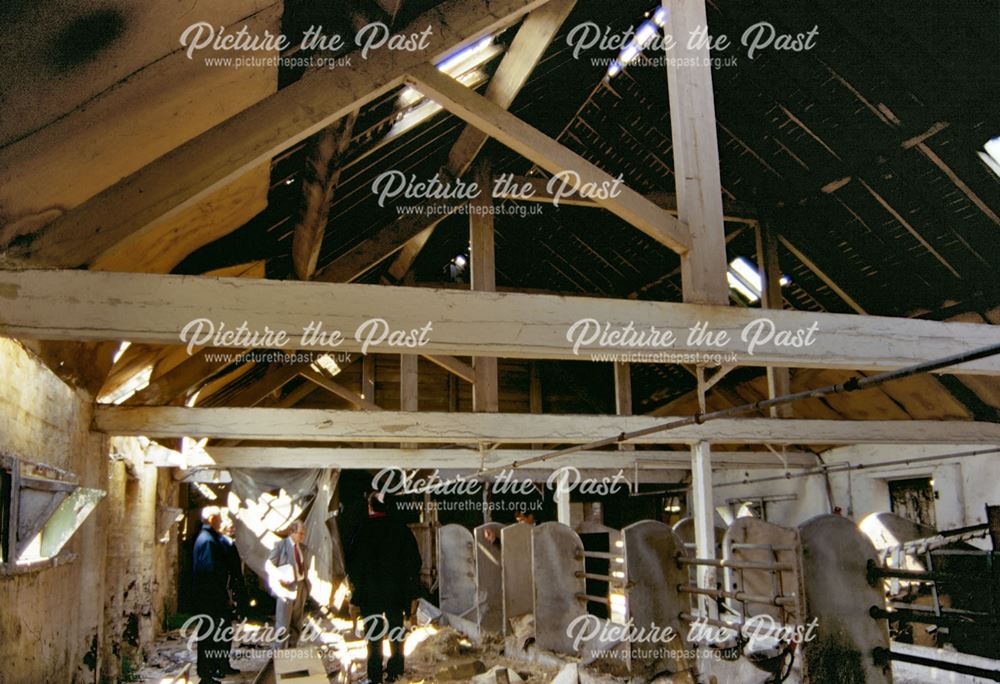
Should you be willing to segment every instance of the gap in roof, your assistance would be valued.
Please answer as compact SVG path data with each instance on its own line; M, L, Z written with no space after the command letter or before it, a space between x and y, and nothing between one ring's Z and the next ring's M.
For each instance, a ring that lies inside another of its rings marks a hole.
M735 257L730 263L727 275L728 282L731 288L737 291L752 303L759 301L761 297L763 285L760 273L749 261L742 257ZM788 276L782 275L779 281L781 286L788 286L792 282Z
M1000 176L1000 135L988 141L984 146L984 151L980 151L978 154L985 164L998 176Z
M486 76L481 67L502 51L502 47L494 42L494 35L488 35L475 42L457 49L437 63L437 68L468 87L474 88L486 81ZM397 136L409 130L442 110L441 106L426 97L416 89L408 86L401 92L398 101L402 111L387 136Z
M667 21L668 11L665 7L660 6L646 14L647 18L637 29L633 37L620 52L617 58L610 64L605 78L609 79L614 77L641 55L642 51L652 43L657 36L662 36L661 32Z

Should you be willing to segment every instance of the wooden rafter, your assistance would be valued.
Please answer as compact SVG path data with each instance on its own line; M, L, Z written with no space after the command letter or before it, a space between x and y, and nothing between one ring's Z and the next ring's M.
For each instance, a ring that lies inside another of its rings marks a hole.
M484 97L504 109L509 109L574 7L576 0L553 0L527 16L515 36L486 89ZM454 177L464 175L487 141L488 136L477 128L467 124L450 150L444 172ZM389 268L389 273L398 280L402 279L410 268L436 227L432 226L409 240L402 250L398 253Z
M409 214L399 217L326 266L318 275L318 279L330 282L350 282L391 256L398 254L389 268L389 272L397 281L402 279L439 223L465 203L446 200L433 212ZM520 28L487 88L485 97L505 109L511 105L574 5L576 0L552 0L528 15ZM450 151L448 163L438 172L445 178L456 178L465 173L486 141L487 136L473 126L466 126Z
M293 267L299 279L310 280L315 270L327 224L331 200L340 178L342 157L348 148L358 112L356 110L316 136L311 145L302 182L303 197L299 220L293 232L292 255Z
M658 242L681 254L686 253L691 246L691 238L685 225L638 193L618 181L609 174L561 144L432 66L425 64L411 69L407 82L451 112L539 166L554 174L571 171L579 175L579 182L597 188L617 188L618 192L608 192L595 197L600 205L642 231Z

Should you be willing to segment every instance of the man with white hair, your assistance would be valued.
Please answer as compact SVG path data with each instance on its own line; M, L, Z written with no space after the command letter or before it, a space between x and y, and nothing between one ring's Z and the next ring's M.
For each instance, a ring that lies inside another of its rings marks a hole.
M295 646L301 633L305 605L309 592L307 576L309 565L309 554L304 545L305 535L305 526L302 520L296 520L292 524L287 535L275 544L265 565L269 586L277 599L275 623L277 634L277 647Z
M198 635L197 672L203 684L212 684L225 675L235 672L229 662L230 641L224 637L234 615L229 591L231 578L231 564L221 538L222 514L217 506L204 507L201 513L202 527L194 543L192 571L192 586L195 605L201 613L209 618L201 623L203 627Z

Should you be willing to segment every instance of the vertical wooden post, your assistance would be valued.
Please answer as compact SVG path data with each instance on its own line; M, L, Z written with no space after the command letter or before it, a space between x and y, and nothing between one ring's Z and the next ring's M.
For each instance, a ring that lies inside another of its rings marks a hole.
M418 392L418 372L419 356L414 354L401 354L400 359L400 411L419 411ZM403 444L399 447L412 449L417 447L417 444Z
M541 382L539 362L532 359L529 363L529 411L533 414L541 414L543 411L543 398ZM532 444L532 449L541 449L541 444Z
M616 414L622 416L632 415L633 411L632 402L632 393L630 364L626 362L614 362L614 369ZM619 444L619 450L624 451L634 451L634 445L630 444Z
M569 492L560 490L555 495L557 507L557 521L571 527L571 514Z
M18 528L21 481L20 472L20 461L16 458L10 458L10 474L9 481L10 487L9 496L7 546L4 550L4 560L11 568L16 564L18 556Z
M419 357L414 354L400 354L400 411L418 411L418 369Z
M362 397L368 401L375 403L375 359L374 355L369 353L363 356L362 363L361 392Z
M692 486L693 500L691 504L695 530L696 557L711 559L716 558L716 544L714 524L714 503L712 485L711 452L710 442L700 441L692 446ZM697 581L700 588L716 589L716 569L708 566L697 566ZM713 598L699 595L700 616L712 619L718 619L717 606Z
M472 291L492 292L496 291L495 267L494 226L492 190L492 174L488 164L482 163L476 167L475 177L479 190L478 196L470 202L470 248L471 287ZM475 382L473 388L473 411L498 412L498 382L497 359L493 357L474 357L472 363L475 373Z
M667 11L666 31L676 39L676 45L666 53L671 127L678 212L678 218L689 226L692 248L681 257L683 298L685 302L707 304L728 304L729 297L726 250L715 112L709 49L706 45L691 47L689 41L692 33L701 27L707 27L705 0L663 0L663 6Z
M781 271L778 258L777 241L769 223L765 220L756 223L756 247L761 284L761 304L763 309L783 309L783 296L781 290ZM790 393L790 370L786 368L767 366L768 394L772 398ZM794 410L790 404L773 407L769 410L771 417L791 418Z
M362 359L361 389L360 392L362 397L369 402L375 403L375 355L370 353L364 355ZM370 448L374 446L374 443L365 443L364 446Z

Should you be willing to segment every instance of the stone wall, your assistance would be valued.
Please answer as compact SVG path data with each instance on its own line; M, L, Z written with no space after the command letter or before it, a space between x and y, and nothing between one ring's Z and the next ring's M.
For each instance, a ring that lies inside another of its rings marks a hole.
M168 544L157 543L157 501L176 506L178 488L167 471L159 479L156 468L142 464L141 456L130 463L112 452L108 438L91 432L92 404L89 396L68 386L17 342L0 336L0 451L27 461L53 466L76 473L82 486L108 492L63 550L76 556L64 564L0 576L0 680L1 684L114 680L122 670L121 659L126 656L136 667L174 606L176 575L176 530Z

